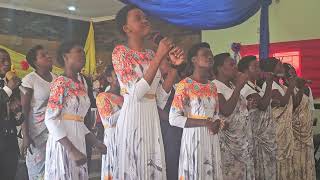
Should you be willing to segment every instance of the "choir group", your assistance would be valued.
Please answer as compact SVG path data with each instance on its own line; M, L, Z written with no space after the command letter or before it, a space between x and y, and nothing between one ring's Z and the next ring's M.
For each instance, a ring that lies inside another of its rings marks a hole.
M312 116L313 105L312 92L304 79L298 78L295 70L292 66L272 57L259 60L254 56L244 56L238 63L227 53L214 55L208 43L195 43L187 53L166 36L160 40L156 51L147 48L145 42L152 29L145 13L136 6L127 5L117 13L116 22L119 30L127 39L126 44L117 45L112 52L112 65L107 66L104 75L108 87L98 94L95 100L90 95L91 84L81 71L85 63L85 54L81 45L75 42L62 43L57 52L57 61L64 69L64 74L57 76L51 73L53 62L45 48L39 45L32 48L28 53L26 59L34 71L23 78L21 82L17 77L10 78L6 76L11 64L9 53L0 48L0 110L1 114L0 143L0 168L1 176L8 180L13 179L16 171L19 150L16 136L17 132L16 127L22 123L23 149L21 153L25 155L29 179L64 180L89 180L87 162L87 145L92 146L102 153L101 179L106 180L118 179L123 180L174 180L316 180L315 170L312 125ZM87 113L94 101L104 127L103 143L84 125Z

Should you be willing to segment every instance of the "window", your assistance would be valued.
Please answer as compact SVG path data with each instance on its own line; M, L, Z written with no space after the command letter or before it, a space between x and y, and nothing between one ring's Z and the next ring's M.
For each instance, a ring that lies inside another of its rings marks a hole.
M301 59L300 52L298 51L292 51L290 52L283 52L273 53L272 56L277 58L278 59L283 63L287 63L292 65L296 70L298 76L301 76ZM259 60L259 56L257 53L256 55L255 55ZM245 54L242 56L246 56Z
M301 76L301 63L300 52L298 51L294 51L290 52L286 52L274 53L273 56L281 60L282 63L287 63L292 65L296 70L298 76Z

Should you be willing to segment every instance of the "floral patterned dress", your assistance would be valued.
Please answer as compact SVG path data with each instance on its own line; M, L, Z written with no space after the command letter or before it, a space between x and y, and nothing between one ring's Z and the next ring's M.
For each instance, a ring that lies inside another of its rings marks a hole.
M292 99L291 96L287 105L283 107L272 107L272 118L276 125L276 143L277 147L276 152L276 180L290 180L294 179L293 168L293 155L294 143L293 128L292 124L293 106ZM272 90L278 90L281 95L284 96L287 89L286 87L275 82L273 82L272 86ZM266 82L261 89L265 90L266 86Z
M271 103L265 111L260 110L256 108L249 111L249 117L248 115L249 120L252 124L253 142L253 154L255 174L255 178L258 180L276 180L276 144L275 140L276 132L276 126L275 122L271 119ZM241 91L241 95L246 99L253 94L257 94L262 98L265 92L260 88L251 82L248 82Z
M108 149L108 153L104 155L102 155L102 162L101 179L106 180L112 180L114 176L114 170L117 166L117 162L115 161L116 153L116 141L115 137L116 133L115 129L116 125L120 112L121 107L123 103L123 97L118 95L106 92L103 92L97 95L96 102L98 110L98 111L105 129L104 134L104 143Z
M296 180L302 179L305 180L316 180L315 167L314 155L313 134L312 127L313 123L310 108L309 102L310 100L308 96L304 94L300 103L293 113L293 125L294 145L293 162L294 176Z
M60 76L51 83L50 95L45 116L45 123L49 132L46 150L45 175L45 179L50 180L54 180L58 179L63 180L88 180L88 173L87 164L77 166L75 162L71 160L70 155L65 148L59 141L61 138L67 137L77 149L85 155L86 155L86 150L85 135L90 133L84 123L84 118L87 113L90 106L90 100L87 93L87 86L84 78L80 77L80 82L76 82L64 76Z
M151 86L144 80L143 75L154 56L153 50L146 50L142 52L135 51L123 45L118 45L114 50L112 54L112 60L114 67L121 89L121 93L124 97L124 101L118 120L116 128L117 148L117 154L116 156L118 165L116 171L116 175L115 179L127 180L144 179L152 180L153 179L166 179L165 158L163 144L157 107L164 108L170 94L165 92L159 82L161 78L161 72L158 70Z
M188 77L187 78L179 82L177 86L175 96L171 108L169 118L170 124L179 127L184 128L181 143L181 147L179 163L179 174L180 180L186 179L187 180L221 180L222 178L219 140L218 135L211 135L206 126L205 127L185 128L185 124L188 118L201 119L213 118L214 120L219 119L219 112L218 97L216 88L212 82L208 82L207 84L202 84L195 81Z
M30 180L34 180L43 179L44 175L45 168L45 164L46 144L48 136L48 131L44 122L47 105L50 93L50 86L51 82L49 82L40 77L36 72L31 72L22 79L22 87L32 89L33 93L32 94L30 109L30 113L28 117L29 134L31 138L34 142L35 146L31 145L30 147L32 154L28 150L26 157L26 163L28 170L28 175ZM53 80L56 76L51 73Z
M222 169L223 173L223 180L254 180L255 178L254 170L253 153L252 126L248 118L248 112L245 98L241 94L235 108L232 114L228 117L222 116L221 117L228 124L228 128L224 130L219 133L220 137ZM232 96L234 89L227 86L223 83L217 80L214 80L218 93L223 95L226 100L227 100Z

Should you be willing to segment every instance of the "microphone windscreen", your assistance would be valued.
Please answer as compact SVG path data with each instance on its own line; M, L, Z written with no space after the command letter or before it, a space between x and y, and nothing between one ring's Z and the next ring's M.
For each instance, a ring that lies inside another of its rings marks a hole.
M6 76L5 76L8 81L10 81L13 77L17 76L16 75L14 72L10 71L6 73Z

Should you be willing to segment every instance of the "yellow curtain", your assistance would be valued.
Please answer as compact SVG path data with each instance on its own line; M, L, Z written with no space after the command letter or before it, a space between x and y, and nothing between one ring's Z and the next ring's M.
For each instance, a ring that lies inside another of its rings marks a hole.
M91 75L91 76L96 74L96 62L95 47L94 30L92 21L91 23L90 21L90 25L88 34L85 45L84 50L85 50L86 58L86 63L84 68L83 73L87 75Z
M0 45L0 48L2 48L6 50L9 53L11 60L12 65L17 74L18 77L22 78L29 73L33 71L32 67L30 66L27 70L23 70L21 66L21 62L24 61L25 61L26 56L22 54L12 50L4 46ZM63 73L63 69L59 68L60 67L53 66L53 73L59 75Z

